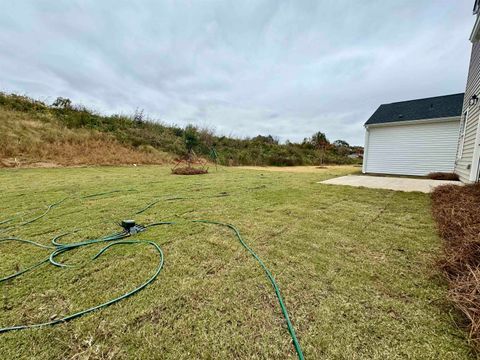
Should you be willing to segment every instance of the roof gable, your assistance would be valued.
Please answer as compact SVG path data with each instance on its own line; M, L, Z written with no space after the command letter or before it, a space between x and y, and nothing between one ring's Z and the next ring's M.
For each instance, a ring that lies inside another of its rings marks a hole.
M367 121L364 125L379 124L406 121L431 119L440 118L460 116L462 112L464 93L455 94L428 98L386 104L382 104Z

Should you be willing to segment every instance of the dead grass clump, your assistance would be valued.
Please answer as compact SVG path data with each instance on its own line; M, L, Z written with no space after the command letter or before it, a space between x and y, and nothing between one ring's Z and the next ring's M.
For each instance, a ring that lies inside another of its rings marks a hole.
M477 348L480 348L480 184L461 186L450 185L438 187L432 194L433 215L437 223L440 234L445 241L443 257L438 261L439 265L444 272L449 282L449 295L456 306L464 313L468 320L471 339L475 342Z
M459 181L459 177L458 175L454 173L442 172L433 172L431 173L430 173L426 176L430 179L439 180L444 180Z
M470 338L478 350L480 346L480 271L479 267L474 269L469 269L466 274L455 279L454 286L451 287L450 296L457 308L459 308L465 315L467 317L469 334Z
M206 174L208 173L208 169L204 168L200 168L185 166L187 167L177 167L173 169L172 170L172 174L179 175L195 175Z

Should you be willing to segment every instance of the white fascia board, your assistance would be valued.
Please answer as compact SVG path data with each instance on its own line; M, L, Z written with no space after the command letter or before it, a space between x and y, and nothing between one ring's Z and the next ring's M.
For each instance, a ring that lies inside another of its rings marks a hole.
M426 119L414 120L398 121L385 123L371 124L366 124L364 128L381 127L396 126L407 125L422 124L435 123L448 122L455 121L459 121L461 120L461 116L456 116L454 117L446 117L438 118Z

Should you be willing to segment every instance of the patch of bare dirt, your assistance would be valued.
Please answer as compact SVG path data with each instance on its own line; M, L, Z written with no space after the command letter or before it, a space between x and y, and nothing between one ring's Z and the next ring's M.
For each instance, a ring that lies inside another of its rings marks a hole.
M361 168L351 165L334 165L328 166L294 166L282 167L268 166L264 167L260 166L241 166L237 168L245 169L266 171L279 172L305 173L318 173L328 171L326 170L339 169L358 170Z

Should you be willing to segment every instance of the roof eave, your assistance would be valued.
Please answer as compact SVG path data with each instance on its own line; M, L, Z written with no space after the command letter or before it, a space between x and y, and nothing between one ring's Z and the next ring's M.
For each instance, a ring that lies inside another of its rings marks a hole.
M455 121L460 121L461 117L461 115L457 115L459 116L447 117L435 118L427 119L407 120L387 122L381 123L373 123L369 124L365 123L364 126L365 128L376 127L394 126L405 125L419 124L434 123L446 122Z
M475 0L474 4L473 11L472 11L474 15L478 14L480 11L480 0Z
M477 15L475 23L473 28L469 39L472 43L478 40L479 40L480 26L480 16Z

